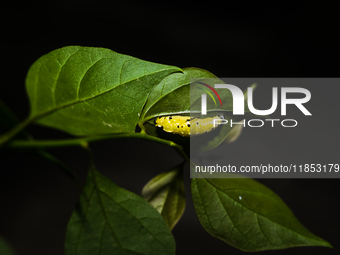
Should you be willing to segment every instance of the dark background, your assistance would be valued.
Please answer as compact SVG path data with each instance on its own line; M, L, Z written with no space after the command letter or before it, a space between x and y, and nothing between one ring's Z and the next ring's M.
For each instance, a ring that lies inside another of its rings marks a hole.
M41 56L55 49L69 45L105 47L118 52L154 62L182 67L194 66L206 69L220 77L339 77L338 17L335 7L298 1L291 3L284 1L227 2L223 5L212 2L153 2L128 1L119 3L112 1L67 1L50 1L46 3L27 1L5 1L0 9L1 67L0 97L22 120L29 114L29 105L24 86L26 74L31 64ZM79 196L79 192L71 181L56 167L34 155L20 153L0 161L0 235L10 242L18 254L63 254L64 238L66 225ZM302 223L313 233L330 242L336 248L308 247L262 252L266 254L339 254L340 247L338 230L340 226L338 211L339 179L269 179L260 181L276 192L287 204ZM91 145L99 171L119 185L138 194L149 179L182 161L176 150L146 141L101 141ZM241 254L242 252L212 237L202 228L194 211L189 188L190 181L188 167L185 172L187 203L185 214L173 231L177 246L177 254ZM73 169L84 182L87 171L87 161L85 152L77 148L48 150ZM248 147L260 149L264 146L255 131L245 130L239 140L229 147L234 153ZM64 133L37 126L30 126L29 131L38 139L68 137ZM308 132L310 145L313 149L313 140L336 128L330 120L317 132ZM339 151L335 144L336 138L327 135L324 139L330 139L331 143L324 142L326 149L320 150L320 157ZM281 157L289 157L289 135L284 143L276 146L287 146L287 153ZM336 107L327 97L321 102L313 102ZM258 93L266 93L259 88Z

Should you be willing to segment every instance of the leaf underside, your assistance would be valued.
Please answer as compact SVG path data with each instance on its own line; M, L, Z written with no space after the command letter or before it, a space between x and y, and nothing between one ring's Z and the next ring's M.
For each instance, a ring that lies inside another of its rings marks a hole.
M26 86L31 105L31 118L39 119L38 123L60 129L75 135L90 135L125 132L134 132L144 105L151 90L168 75L174 72L181 72L180 68L150 62L114 52L108 49L76 46L68 46L51 52L43 56L34 63L30 69L26 81Z

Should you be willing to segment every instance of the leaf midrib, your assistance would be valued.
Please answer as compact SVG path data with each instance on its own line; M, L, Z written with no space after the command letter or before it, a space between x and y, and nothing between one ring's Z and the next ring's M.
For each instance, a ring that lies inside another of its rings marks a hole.
M286 229L291 232L295 233L300 236L316 241L320 242L325 243L325 241L321 239L321 240L309 237L301 234L288 228L287 227L280 224L274 221L259 213L255 212L251 209L245 205L241 203L237 200L230 196L217 186L215 185L203 178L203 179L217 190L218 190L224 194L226 195L237 203L241 205L247 209L255 214L259 215L259 216L263 217L268 220L275 224L276 224ZM225 210L224 206L223 207Z
M123 254L126 254L124 249L114 230L110 224L109 223L108 215L107 214L101 197L100 192L102 192L99 188L97 181L96 174L96 170L93 170L92 176L93 180L94 188L96 191L98 198L100 202L100 204L103 214L105 218L105 220L104 229L106 224L108 225L113 235Z
M64 108L75 105L82 102L86 102L96 98L110 92L115 89L119 87L135 81L138 79L151 75L152 75L173 69L175 71L165 76L164 78L171 74L175 72L177 68L172 67L170 68L165 68L152 73L146 74L130 80L123 83L121 83L105 91L103 91L92 97L90 97L75 101L70 102L63 105L56 106L56 107L41 113L31 116L30 119L35 120L47 115L48 115ZM81 80L80 80L79 84L83 81L83 76ZM86 73L93 65L85 72ZM63 66L64 67L65 63ZM145 105L146 101L144 104Z
M114 236L122 250L125 255L125 249L118 240L118 239L113 229L109 223L110 222L106 212L104 209L104 205L102 201L101 197L99 193L103 193L102 194L107 196L109 199L113 201L118 205L125 211L139 222L143 228L147 230L158 242L159 243L167 250L168 250L164 243L159 240L156 235L155 235L142 223L140 219L139 219L125 208L119 203L117 202L110 196L99 188L97 181L97 178L94 174L93 179L94 177L94 183L95 187L94 188L96 189L100 202L102 210L104 213L104 217L110 228L112 233L114 234ZM135 201L140 202L140 201L135 200Z

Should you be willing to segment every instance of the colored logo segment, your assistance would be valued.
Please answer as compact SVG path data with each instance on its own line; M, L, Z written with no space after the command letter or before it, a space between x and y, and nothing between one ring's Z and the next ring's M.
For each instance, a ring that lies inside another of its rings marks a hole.
M218 98L221 105L222 107L222 102L220 97L216 90L214 88L207 84L200 82L195 82L201 84L210 89L217 97ZM217 105L215 99L211 93L206 89L198 87L198 88L203 90L204 91L208 94L210 95L210 96L213 100L215 104L216 105Z

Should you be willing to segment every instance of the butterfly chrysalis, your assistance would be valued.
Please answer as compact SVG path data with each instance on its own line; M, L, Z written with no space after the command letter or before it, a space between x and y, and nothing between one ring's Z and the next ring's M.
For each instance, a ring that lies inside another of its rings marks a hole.
M217 127L217 125L214 125L214 119L222 119L224 116L217 116L205 118L204 119L188 117L188 116L164 116L162 117L158 117L155 122L157 127L162 127L164 131L171 133L180 135L184 137L194 136L203 134L211 131Z

